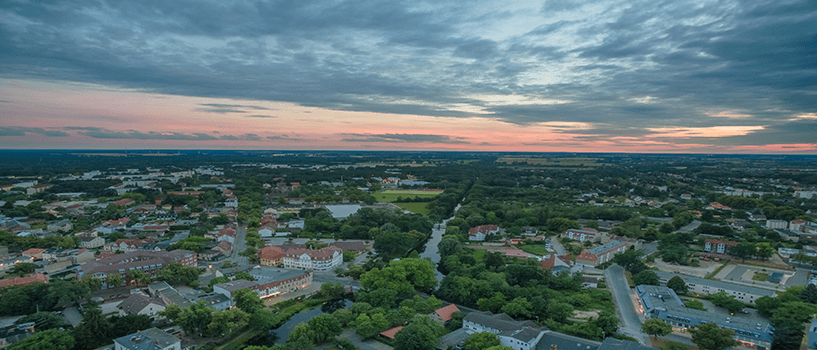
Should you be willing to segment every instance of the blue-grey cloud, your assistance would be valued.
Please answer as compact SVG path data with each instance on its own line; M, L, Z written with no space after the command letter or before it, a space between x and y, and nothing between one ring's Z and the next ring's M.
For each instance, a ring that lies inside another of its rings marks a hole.
M409 143L428 143L451 144L471 144L460 137L453 137L445 135L423 134L343 134L343 136L349 136L342 139L342 141L349 142L368 142Z
M0 127L0 136L24 136L29 133L38 134L45 136L52 137L62 137L69 136L69 134L62 131L56 130L52 130L41 128L19 127Z
M342 110L466 118L474 115L452 106L468 105L485 110L490 118L525 126L545 122L583 122L593 124L591 129L559 131L566 133L648 134L648 127L689 127L759 125L767 127L752 134L757 142L773 142L778 135L773 131L798 115L817 112L817 8L813 1L664 0L550 1L532 4L479 1L465 5L458 1L437 1L420 5L406 1L297 1L293 2L143 1L98 1L44 2L5 1L0 6L0 77L67 80L188 96L293 102L305 106ZM232 104L211 103L198 106L201 112L264 118L265 108L239 102ZM501 102L481 96L510 96L567 101L561 104ZM711 118L707 113L737 109L750 116L742 119ZM359 139L386 142L399 139L370 136Z
M201 133L186 134L173 132L156 132L152 131L146 133L133 130L121 131L115 131L99 128L85 128L91 130L81 131L78 133L92 138L105 139L127 139L150 140L176 140L205 141L216 140L219 139L209 134Z

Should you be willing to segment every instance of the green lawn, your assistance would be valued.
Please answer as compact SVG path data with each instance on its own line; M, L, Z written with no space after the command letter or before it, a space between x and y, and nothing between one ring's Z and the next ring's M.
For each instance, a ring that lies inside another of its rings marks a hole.
M487 252L485 249L474 249L473 256L477 261L483 261L484 259L484 257Z
M430 198L434 197L443 192L442 190L436 191L403 190L386 190L386 191L374 193L374 197L380 202L393 202L397 200L397 197L410 198L418 197L423 198Z
M519 246L519 249L529 253L541 256L544 256L550 254L547 250L545 245L529 244L525 245Z
M769 277L769 274L761 272L758 272L756 271L753 276L752 279L756 281L768 281Z
M416 203L393 203L403 209L410 211L414 213L419 214L426 216L429 214L429 210L427 208L428 203L422 202Z

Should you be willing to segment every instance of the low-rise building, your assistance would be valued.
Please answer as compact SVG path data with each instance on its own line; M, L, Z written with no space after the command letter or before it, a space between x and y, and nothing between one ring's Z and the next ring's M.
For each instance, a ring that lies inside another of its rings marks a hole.
M546 331L532 321L519 322L504 313L500 314L493 314L485 312L471 312L463 320L463 327L467 332L472 333L488 332L496 334L500 341L500 345L510 347L516 350L530 350L535 349L539 341L544 335Z
M33 263L33 258L29 256L19 256L17 257L13 257L0 260L0 275L4 275L16 265L22 263Z
M643 307L645 315L651 318L659 318L672 325L675 330L683 331L697 325L708 323L714 323L720 328L728 328L735 332L734 339L740 342L743 347L762 350L770 348L773 329L769 323L738 316L727 316L716 313L687 308L673 290L667 287L661 286L640 285L636 287L637 299Z
M105 283L109 274L119 274L123 279L127 278L128 271L132 270L136 270L144 272L154 277L159 269L166 267L171 263L175 262L185 266L197 266L197 253L185 250L175 250L173 251L135 251L122 254L118 254L108 258L87 262L80 267L77 272L77 279L81 279L84 275L91 275L103 281L103 289L108 287Z
M34 334L35 322L30 322L17 325L11 325L4 327L0 327L0 349L4 349L13 344L21 341L30 336Z
M628 245L626 242L612 241L608 243L585 251L576 257L575 263L578 265L582 265L595 267L611 260L614 255L625 251Z
M766 220L766 222L765 227L769 229L787 229L788 227L788 222L784 220Z
M174 336L154 327L118 338L114 340L115 350L181 350L181 340Z
M428 316L433 320L440 323L444 323L452 319L455 312L460 312L460 310L454 303L449 305L435 310Z
M35 273L25 277L8 277L0 280L0 289L9 286L21 286L26 285L37 282L48 283L49 279L45 274L39 273Z
M302 249L298 248L288 249L284 252L283 263L285 268L290 268L308 270L328 271L333 269L341 264L343 256L341 249L331 246L316 250L310 249Z
M144 315L152 317L156 316L158 312L165 310L165 304L160 298L152 298L142 294L138 293L136 294L132 294L117 305L121 315L131 314L138 315Z
M469 230L469 241L484 241L486 236L489 235L498 233L499 229L497 225L480 225L482 226L471 227Z
M105 245L105 239L99 236L89 233L84 234L79 234L75 235L80 238L80 247L89 249L101 247Z
M559 237L578 241L581 242L589 241L594 242L598 242L601 238L598 231L594 229L585 227L581 229L569 229L561 233Z
M311 271L295 270L291 270L269 267L260 267L249 270L250 275L255 278L258 285L256 289L260 298L274 297L307 288L311 285L313 276Z
M711 239L706 239L703 247L704 251L709 252L714 252L722 254L726 254L730 248L737 246L740 243L732 241Z
M73 227L73 226L70 220L65 219L63 220L56 221L49 223L46 227L48 231L55 232L66 232L70 231Z
M659 283L665 285L672 277L679 276L687 285L690 292L698 294L714 294L722 291L729 295L734 296L737 300L745 303L754 304L755 300L763 296L775 297L775 291L761 288L723 281L712 280L691 276L677 274L660 271L655 271L659 278Z
M265 266L279 266L283 265L284 250L279 247L275 246L267 246L259 250L259 255L260 265Z

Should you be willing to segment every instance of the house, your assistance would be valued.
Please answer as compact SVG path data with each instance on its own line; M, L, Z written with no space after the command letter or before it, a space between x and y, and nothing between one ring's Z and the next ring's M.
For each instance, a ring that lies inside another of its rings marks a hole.
M396 335L399 331L403 329L403 326L399 326L387 330L380 333L381 336L394 340Z
M117 206L122 206L120 207L128 206L135 203L135 202L133 199L129 198L124 198L110 204L110 205Z
M444 323L452 319L455 312L460 312L460 310L454 303L449 305L435 310L428 316L433 320L440 323Z
M120 315L132 314L137 315L144 315L152 317L157 315L157 313L165 309L165 303L160 299L156 298L152 298L140 293L132 294L117 305L117 307L120 311Z
M598 242L601 238L601 236L597 230L592 228L584 227L580 229L569 229L561 233L560 236L561 238L565 238L582 242L588 241L593 242Z
M365 252L365 244L360 241L338 241L330 244L330 245L338 248L345 252L346 251L353 251L357 253L357 254L361 254Z
M269 267L255 267L249 271L250 275L255 279L258 286L255 289L260 298L267 298L289 293L311 286L313 276L311 271L291 270Z
M66 219L67 220L61 220L49 223L47 226L47 230L53 232L66 232L70 231L73 227L71 221Z
M216 310L223 310L227 309L231 307L231 300L226 296L222 294L216 293L211 293L213 294L208 294L200 296L197 302L203 302L212 308Z
M114 340L114 350L181 350L181 340L178 338L164 331L154 327L118 338Z
M275 229L270 226L261 226L257 231L262 238L273 237L271 236L275 233Z
M260 265L265 266L279 266L283 265L284 250L279 247L275 246L267 246L259 250Z
M810 325L809 326L807 333L807 344L806 344L808 349L817 349L817 319L813 319Z
M113 233L117 231L124 230L129 222L130 222L130 218L121 218L116 220L112 220L102 221L100 225L94 230L104 234L109 234Z
M500 341L500 345L510 347L516 350L531 350L535 349L539 341L544 335L546 331L533 322L529 321L520 322L503 313L495 315L487 312L470 312L463 320L463 327L467 333L473 333L488 332L496 334Z
M227 297L231 300L231 304L234 304L234 300L232 296L233 293L241 289L250 289L257 292L259 289L259 285L255 282L242 279L239 279L228 282L218 283L213 286L213 292L216 293L221 294Z
M8 271L16 265L20 263L33 263L33 257L23 256L13 257L0 260L0 275L4 275Z
M749 215L749 220L756 222L765 221L767 220L767 217L763 214L759 212L757 212L751 213L747 212Z
M190 301L183 296L174 288L165 282L158 282L152 284L148 286L148 290L151 295L156 298L160 299L166 305L176 305L180 307L186 307L190 305Z
M47 249L37 248L31 248L22 252L22 256L30 257L35 260L39 260L43 259L43 254L46 250Z
M692 195L690 194L681 194L680 198L683 200L690 200L692 199Z
M34 322L30 322L17 325L11 325L4 327L0 328L0 349L3 349L15 343L17 343L34 334L35 330L34 331L35 324Z
M788 227L788 222L784 220L766 220L766 222L765 227L771 229L787 229Z
M730 316L717 313L687 308L673 290L664 286L640 285L636 287L637 299L642 306L645 314L651 318L660 318L677 329L684 330L705 323L714 323L720 328L727 328L734 331L734 339L740 342L740 346L753 349L770 348L773 330L770 324L764 321L737 316Z
M805 232L802 228L809 222L807 220L797 219L796 219L789 222L789 227L788 229L792 231L796 231Z
M586 250L576 257L575 263L578 265L582 265L594 267L611 260L614 255L625 251L628 245L626 242L612 241L608 243L588 250Z
M722 240L710 239L706 239L704 245L704 251L709 252L714 252L724 254L726 254L730 248L737 246L739 244L738 242Z
M291 268L309 270L317 270L324 271L331 270L338 266L342 263L342 250L336 247L330 246L317 250L296 248L288 249L284 252L283 263L285 268Z
M80 234L75 235L80 238L80 247L89 249L94 248L102 247L105 243L105 239L90 233Z
M538 230L536 227L532 226L524 226L520 229L522 229L522 234L525 236L533 237L537 235L538 234Z
M470 241L484 241L487 235L495 234L499 232L498 225L482 225L470 228L468 233Z
M571 260L569 255L565 255L557 256L554 252L545 258L540 262L540 267L547 270L551 270L551 273L555 275L561 272L570 272L572 264Z
M154 238L149 237L146 239L120 239L104 247L104 249L111 252L120 251L127 253L139 250L145 245L154 242Z
M1 280L0 281L0 289L9 286L21 286L26 285L37 282L45 283L49 283L49 278L45 274L39 273L35 273L25 277L7 277Z
M221 241L217 246L212 249L215 251L217 251L226 256L230 255L232 248L232 244L228 241Z

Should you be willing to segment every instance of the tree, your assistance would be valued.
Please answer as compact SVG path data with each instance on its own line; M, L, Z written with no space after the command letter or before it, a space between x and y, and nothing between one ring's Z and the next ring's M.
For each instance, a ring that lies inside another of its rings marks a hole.
M455 239L446 237L442 239L438 245L438 250L441 257L444 257L458 253L462 250L462 246L459 241ZM460 229L455 227L457 231ZM451 227L450 225L446 230Z
M703 311L707 311L707 310L702 302L698 300L694 299L687 301L684 304L686 308L694 309Z
M812 284L808 284L804 290L800 293L800 299L804 302L812 304L817 304L817 286L816 286Z
M733 339L734 335L734 331L726 328L720 328L714 323L705 323L707 324L696 325L688 331L692 334L692 342L698 346L700 350L724 350L731 347L739 345L740 343Z
M207 334L212 337L217 337L243 327L247 325L250 317L247 313L240 309L232 309L228 310L225 310L212 313L211 319L210 323L206 325Z
M9 350L71 350L74 346L75 342L73 337L67 332L60 331L56 329L51 329L38 332L31 336L17 343L13 344L8 347Z
M756 255L757 250L754 244L750 242L743 242L729 249L728 254L737 258L744 260L752 257Z
M657 318L653 318L645 321L642 325L641 330L645 333L654 336L655 338L659 337L664 336L672 332L672 326L666 323L662 320Z
M107 343L111 330L111 326L107 318L104 317L100 309L95 307L89 307L86 311L80 324L74 330L72 334L76 342L75 349L84 350L95 349Z
M489 332L481 332L472 334L464 341L463 350L481 350L489 348L495 346L500 345L500 341L496 334Z
M595 325L601 329L603 333L603 337L608 337L616 334L618 330L619 320L614 314L607 311L602 311L599 315L593 322Z
M615 255L611 261L621 266L626 270L633 274L637 274L647 268L641 261L643 254L642 250L632 249Z
M292 340L303 337L309 340L314 344L322 344L342 333L342 329L340 323L332 314L323 314L310 319L308 322L300 324L290 333L290 337Z
M351 250L348 250L343 252L343 262L348 262L355 261L353 260L357 257L357 253L356 252Z
M570 304L557 302L550 302L547 307L547 313L549 317L558 322L564 322L567 318L571 316L573 312L573 308Z
M755 300L755 304L759 314L760 314L766 317L771 317L775 310L782 306L782 302L779 298L775 298L767 296L763 296Z
M124 281L124 280L121 275L120 275L116 273L112 273L107 275L106 282L107 283L109 287L117 287L122 285Z
M779 350L799 350L804 335L802 323L792 319L782 319L773 323L774 330L772 338L772 349Z
M174 285L183 284L188 285L197 280L200 273L199 269L193 266L184 266L176 262L172 262L166 267L158 270L158 275L160 279Z
M127 314L127 315L121 317L117 316L112 316L109 320L112 325L110 337L116 338L147 329L152 327L152 320L150 316L146 315Z
M14 324L18 325L31 322L35 322L35 330L39 332L40 331L46 330L54 328L66 327L70 325L66 320L66 319L51 312L44 311L24 316L16 320Z
M522 317L526 318L530 318L532 314L532 304L528 302L527 298L521 297L517 297L510 302L501 307L501 312L507 314L512 317L517 318Z
M418 315L405 327L396 333L394 350L419 350L432 349L437 345L439 337L443 331L442 326L425 315Z
M722 291L712 295L712 303L716 306L722 307L726 309L733 314L742 310L745 306L742 302L738 301L734 296L729 295Z
M92 291L97 291L101 289L102 285L102 281L92 275L86 275L82 278L81 282L85 284Z
M152 277L148 274L142 271L138 270L130 270L128 273L128 283L134 283L144 285L148 284L152 281Z
M322 284L318 293L319 297L324 297L328 299L341 299L345 291L344 287L339 283L325 283Z
M659 285L659 279L655 271L651 270L645 270L641 272L632 276L633 281L635 285L643 285L641 284L650 285Z
M13 266L8 272L7 274L11 276L15 276L22 277L34 273L37 265L33 263L18 263Z
M507 303L505 296L500 292L494 292L491 298L482 298L477 301L477 307L481 310L485 311L489 311L492 313L498 313L501 308Z
M236 307L240 309L249 314L251 314L264 307L263 301L258 297L257 293L253 290L248 288L243 288L245 289L240 289L233 292L233 298L235 302Z
M680 276L673 276L667 283L667 287L675 291L675 293L681 295L685 294L688 290L688 287L684 281Z
M378 332L372 322L370 317L364 314L360 314L355 320L355 328L356 334L360 335L363 339L371 337L377 334Z
M257 281L255 280L257 279L247 272L239 272L235 274L235 279L241 279L249 281Z

